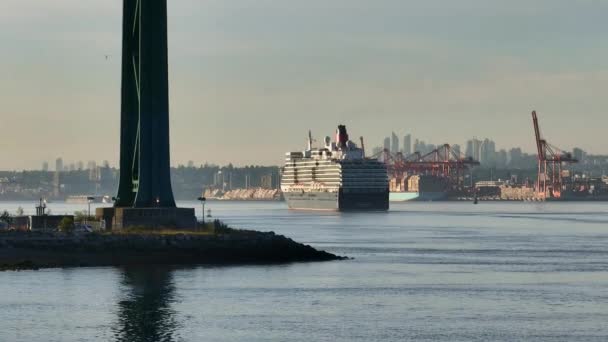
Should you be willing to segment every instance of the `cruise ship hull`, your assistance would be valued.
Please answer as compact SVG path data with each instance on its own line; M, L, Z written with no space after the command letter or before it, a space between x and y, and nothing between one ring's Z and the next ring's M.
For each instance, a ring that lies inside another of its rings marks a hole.
M285 199L290 209L297 210L315 210L338 211L387 211L389 207L389 195L388 190L385 192L379 192L373 193L365 192L361 193L311 192L287 192L283 193Z
M397 202L418 201L439 201L447 199L447 192L391 192L389 197L391 202Z

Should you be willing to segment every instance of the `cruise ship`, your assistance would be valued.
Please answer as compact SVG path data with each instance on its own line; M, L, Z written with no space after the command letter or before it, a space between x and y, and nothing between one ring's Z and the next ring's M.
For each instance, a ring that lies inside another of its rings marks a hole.
M285 165L282 171L281 188L284 197L290 209L305 210L360 211L387 211L389 206L389 186L386 165L377 160L365 157L364 149L350 140L345 126L341 124L337 129L335 142L326 136L323 148L313 148L313 140L309 131L308 148L302 152L290 152L286 154Z

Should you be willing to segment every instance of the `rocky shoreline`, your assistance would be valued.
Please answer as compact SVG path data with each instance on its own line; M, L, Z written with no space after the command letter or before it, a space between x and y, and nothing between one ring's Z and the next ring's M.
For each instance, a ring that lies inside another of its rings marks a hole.
M111 233L94 233L81 235L56 233L12 232L0 232L0 270L38 269L44 268L155 265L251 264L265 264L341 260L345 258L326 252L317 250L310 246L298 243L286 237L270 232L247 231L225 228L218 232L206 233L197 232L172 234L149 232Z

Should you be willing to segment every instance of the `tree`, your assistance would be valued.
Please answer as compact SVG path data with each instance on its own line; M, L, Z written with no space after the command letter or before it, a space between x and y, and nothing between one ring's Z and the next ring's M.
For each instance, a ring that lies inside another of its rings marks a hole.
M73 232L75 228L73 219L69 217L64 217L60 222L58 226L58 227L60 231L65 233L69 233Z
M17 216L22 216L24 215L24 211L22 207L20 206L18 207L16 212Z
M5 210L0 216L0 221L7 223L5 224L10 224L11 220L11 216L8 211Z

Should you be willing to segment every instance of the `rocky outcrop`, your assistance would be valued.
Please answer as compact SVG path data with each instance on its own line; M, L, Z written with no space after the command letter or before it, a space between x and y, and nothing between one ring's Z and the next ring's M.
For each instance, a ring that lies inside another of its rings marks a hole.
M111 266L165 264L194 265L201 264L240 264L279 263L338 260L342 258L332 254L314 249L310 246L298 243L286 237L270 232L245 231L220 228L220 232L208 233L161 234L155 233L98 234L74 235L58 233L11 232L0 233L0 269L95 266Z

